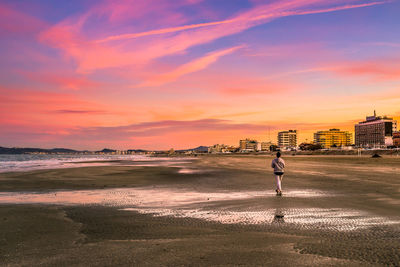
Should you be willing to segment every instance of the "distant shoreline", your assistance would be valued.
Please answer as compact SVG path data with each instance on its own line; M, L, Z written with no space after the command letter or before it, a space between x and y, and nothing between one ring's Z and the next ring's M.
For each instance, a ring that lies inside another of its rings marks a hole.
M279 151L270 151L268 152L260 152L238 153L203 153L183 154L177 153L173 154L165 153L161 153L150 155L148 156L155 157L181 157L214 156L247 156L245 155L254 156L273 156ZM358 150L325 150L327 151L320 150L315 151L280 151L283 156L358 156ZM375 154L390 156L395 156L400 155L400 150L361 150L361 156L371 156Z

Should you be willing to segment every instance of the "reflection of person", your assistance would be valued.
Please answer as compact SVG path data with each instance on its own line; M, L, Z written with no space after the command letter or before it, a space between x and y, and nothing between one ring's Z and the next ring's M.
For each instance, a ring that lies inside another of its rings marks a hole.
M272 223L285 223L284 216L284 214L279 208L275 210L275 213Z
M282 191L281 184L284 173L285 163L283 159L281 157L281 153L277 151L276 158L272 160L271 166L274 170L274 172L276 180L277 186L277 190L276 188L277 195L282 195Z

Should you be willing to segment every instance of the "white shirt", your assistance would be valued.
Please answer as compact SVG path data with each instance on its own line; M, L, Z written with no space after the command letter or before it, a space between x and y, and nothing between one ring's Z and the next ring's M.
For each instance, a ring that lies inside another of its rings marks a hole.
M271 167L274 168L274 172L284 172L285 164L284 160L280 158L276 158L272 160Z

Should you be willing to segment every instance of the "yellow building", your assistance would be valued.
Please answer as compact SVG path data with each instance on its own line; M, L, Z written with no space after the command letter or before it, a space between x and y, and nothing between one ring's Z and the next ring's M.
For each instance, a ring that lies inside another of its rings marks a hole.
M271 142L261 142L261 146L260 144L261 149L259 150L264 151L270 151L270 147L274 144Z
M344 131L340 131L340 129L331 129L328 131L319 131L315 133L314 134L314 143L317 144L321 145L322 148L339 147L346 146L350 146L352 143L352 135L350 132Z
M245 150L252 151L257 151L258 142L255 140L250 139L246 139L244 140L240 140L239 147L241 151L247 151Z

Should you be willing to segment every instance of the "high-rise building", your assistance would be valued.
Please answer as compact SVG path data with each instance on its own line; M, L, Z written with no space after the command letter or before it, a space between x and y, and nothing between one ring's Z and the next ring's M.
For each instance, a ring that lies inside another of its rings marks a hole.
M315 144L319 144L323 148L337 147L348 146L352 144L352 135L350 132L344 131L340 131L340 129L331 129L328 131L319 131L315 133L314 134L314 142Z
M297 146L297 130L287 130L289 131L284 131L278 132L278 145L279 147L284 149L287 148L296 148Z
M365 121L360 122L355 125L355 145L359 147L382 147L389 146L393 145L393 134L397 129L397 121L393 120L393 118L389 118L385 116L376 116L375 110L373 116L367 116Z

